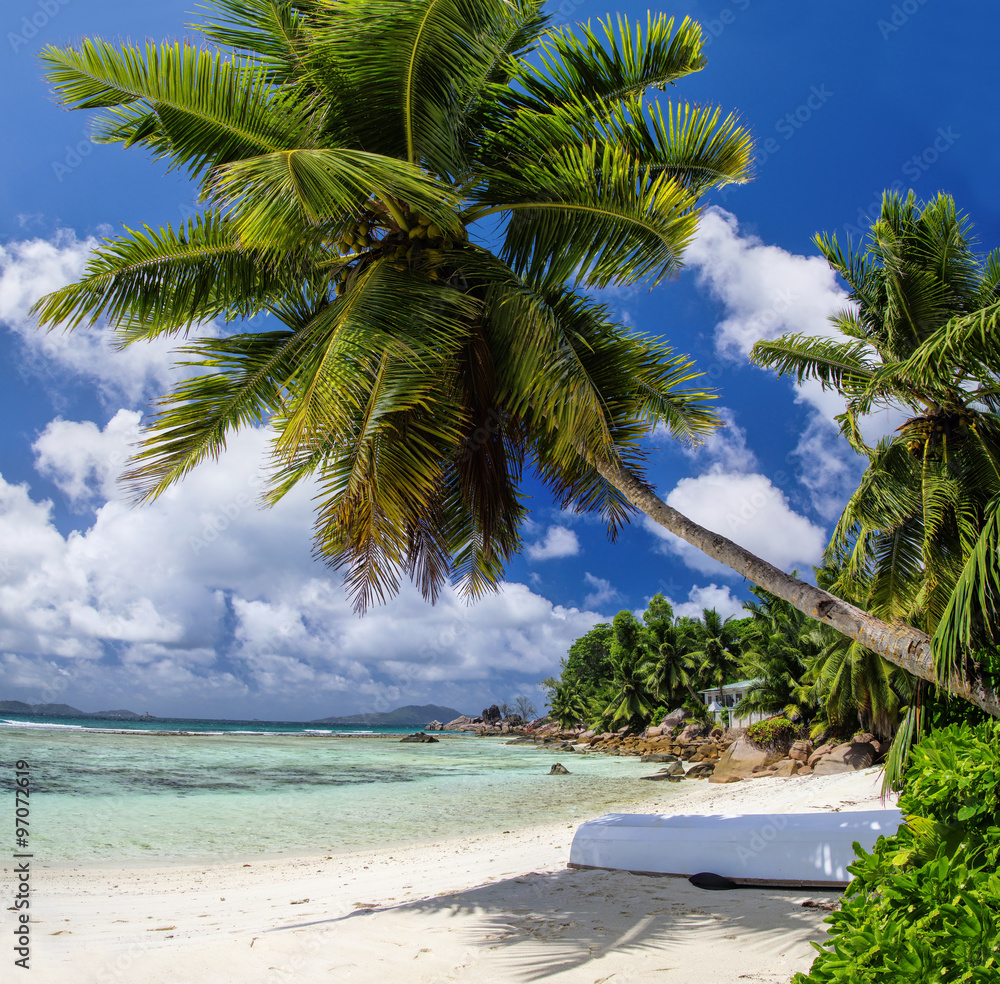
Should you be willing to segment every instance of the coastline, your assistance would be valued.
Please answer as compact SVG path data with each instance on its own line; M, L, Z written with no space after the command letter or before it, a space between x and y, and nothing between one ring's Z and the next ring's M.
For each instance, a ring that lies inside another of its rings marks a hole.
M787 982L795 971L807 969L815 953L808 940L823 938L825 910L801 906L804 899L831 902L838 894L771 889L705 892L680 879L566 868L575 823L547 824L506 832L499 817L496 832L403 847L223 864L39 867L33 912L33 980L56 983L71 979L83 982L131 981L270 982L297 979L379 983L392 978L422 984L446 980L521 981L739 981ZM879 769L833 776L759 780L723 786L692 781L643 799L642 812L767 813L878 809Z

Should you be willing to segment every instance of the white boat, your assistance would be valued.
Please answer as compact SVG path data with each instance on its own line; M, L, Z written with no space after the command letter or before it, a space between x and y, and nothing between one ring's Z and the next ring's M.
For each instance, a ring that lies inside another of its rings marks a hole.
M801 887L842 887L852 879L846 867L855 860L854 842L871 851L879 836L894 834L902 822L901 812L892 808L872 811L797 814L696 816L684 815L610 814L582 824L575 833L570 852L570 866L689 877L709 873L741 885L767 885Z

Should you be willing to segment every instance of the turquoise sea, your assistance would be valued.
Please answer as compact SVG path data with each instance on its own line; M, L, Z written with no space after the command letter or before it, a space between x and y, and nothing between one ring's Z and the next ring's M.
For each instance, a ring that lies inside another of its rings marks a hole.
M327 854L526 827L549 821L577 822L665 793L663 785L638 781L655 769L635 759L539 750L530 745L507 745L507 739L443 733L437 744L402 744L399 739L413 729L369 731L291 723L157 720L125 723L92 719L0 717L0 799L13 802L13 762L27 760L31 775L31 848L39 864L156 863ZM570 776L549 776L549 767L559 760L570 770Z

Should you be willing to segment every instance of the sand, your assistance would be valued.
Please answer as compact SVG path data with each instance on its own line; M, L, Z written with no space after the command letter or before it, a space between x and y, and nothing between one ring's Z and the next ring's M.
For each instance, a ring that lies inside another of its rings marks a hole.
M832 902L838 894L784 890L701 891L682 879L567 868L574 827L560 824L371 853L256 861L249 865L178 866L162 868L34 868L31 982L181 984L284 982L343 982L428 984L456 980L486 984L517 982L624 984L631 982L787 982L795 971L809 968L814 952L808 942L824 937L826 910L802 905L803 901ZM646 811L708 814L726 812L764 813L879 809L879 772L874 770L837 776L755 780L723 786L697 781L656 794Z

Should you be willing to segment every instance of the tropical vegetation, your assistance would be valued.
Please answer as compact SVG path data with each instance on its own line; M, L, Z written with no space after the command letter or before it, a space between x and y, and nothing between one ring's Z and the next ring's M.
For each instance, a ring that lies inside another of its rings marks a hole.
M1000 724L989 720L974 728L966 724L941 728L914 749L899 807L907 819L896 835L880 838L871 854L859 849L859 858L849 869L854 876L841 909L829 916L830 933L809 973L795 975L794 984L882 984L922 984L931 980L985 984L1000 978L1000 831L995 822L1000 809Z
M813 379L845 398L845 412L838 417L842 437L868 462L864 477L843 511L828 548L826 579L830 590L888 621L918 626L934 637L940 677L944 680L990 677L1000 668L995 641L1000 617L992 599L997 550L995 526L1000 495L1000 404L989 350L970 351L967 339L984 337L984 320L1000 306L1000 250L982 258L974 251L970 223L945 193L924 204L909 195L887 194L866 242L843 249L834 236L816 236L817 246L849 288L852 306L832 319L838 338L792 335L754 345L753 360L799 380ZM901 706L908 705L910 718L903 735L920 732L920 691L859 642L831 638L820 674L833 681L847 670L873 694L879 692L882 720L872 711L870 725L884 731L898 720ZM882 408L903 416L902 424L871 446L864 435L865 418Z
M222 450L237 429L265 424L272 432L271 503L308 478L317 486L315 554L340 570L359 611L395 593L406 576L432 601L451 582L473 598L496 586L521 542L524 472L536 472L563 505L599 514L613 537L636 509L755 583L745 618L681 617L657 594L641 618L626 610L574 642L548 694L559 724L638 730L678 704L705 715L698 693L752 680L737 712L772 716L754 732L766 744L804 727L898 733L889 771L902 775L907 826L857 861L847 904L831 917L832 937L801 984L840 981L996 980L1000 934L999 725L976 720L1000 713L1000 347L1000 252L979 256L968 223L949 196L887 195L865 242L843 246L831 235L815 243L850 291L851 307L833 319L836 337L793 335L755 345L754 361L800 382L812 379L845 399L840 434L867 463L811 586L697 524L658 499L645 480L643 437L660 424L679 440L696 442L721 423L690 359L618 322L586 291L642 282L653 286L677 270L709 189L750 178L753 153L748 129L716 108L647 98L706 66L699 25L660 17L550 31L541 0L213 0L201 31L207 43L113 44L91 39L42 53L50 81L67 107L98 111L97 140L145 150L197 183L202 209L183 226L131 230L97 248L81 278L35 305L41 325L71 328L108 321L122 346L183 334L181 383L163 398L126 478L138 500L153 498ZM900 416L900 427L872 443L865 420L880 408ZM948 704L945 691L975 706Z
M869 732L881 739L892 739L911 704L916 684L914 678L760 588L751 588L754 599L744 603L744 617L723 618L716 609L704 609L698 617L678 616L661 593L651 598L640 622L631 611L618 612L612 624L601 623L574 642L562 662L560 675L543 681L553 717L565 728L582 725L603 729L627 725L633 732L660 721L668 710L683 707L698 717L708 714L702 694L713 689L720 704L726 699L721 690L728 684L746 680L745 697L732 708L735 719L786 720L816 736L829 733L849 737L856 732ZM891 676L891 686L885 685L885 671Z
M581 448L642 474L641 436L659 422L680 439L697 440L718 423L687 359L613 321L605 308L572 289L659 282L674 271L697 223L700 197L709 187L749 177L751 138L734 117L708 107L648 104L645 90L670 86L706 64L699 27L660 16L574 33L550 30L537 0L344 0L340 3L215 0L202 31L209 44L114 45L92 40L42 53L50 80L67 106L101 110L98 139L146 149L198 181L204 210L183 228L139 229L99 247L81 279L39 303L40 322L70 326L107 317L125 346L218 320L233 324L266 312L275 330L196 335L185 347L187 377L165 398L127 477L138 498L155 497L205 459L219 454L234 429L267 422L274 434L271 502L308 476L318 485L315 553L340 569L359 610L395 592L406 575L432 600L449 580L473 597L496 585L521 542L523 470L532 467L561 500L600 514L613 534L626 519L629 505L581 456Z
M646 23L549 31L540 0L340 0L214 0L201 30L209 44L113 45L95 39L42 52L49 79L66 106L99 112L96 139L145 149L198 182L204 210L182 226L130 231L96 250L82 278L35 306L41 324L72 328L106 318L124 345L185 332L184 380L165 397L126 478L139 500L158 495L205 459L219 455L235 429L265 423L274 430L271 502L308 476L318 485L315 553L339 569L359 610L393 593L406 575L431 599L451 580L472 598L497 585L519 540L525 512L520 489L525 467L538 472L561 502L601 514L613 536L635 508L785 600L926 680L936 680L929 638L919 627L885 621L790 575L671 509L644 482L642 436L659 423L681 440L697 440L718 423L689 361L663 343L629 331L578 289L659 281L677 269L708 188L749 178L753 151L748 130L714 107L648 101L645 96L705 67L704 40L699 25L650 16ZM973 665L948 680L949 688L998 714L1000 702ZM207 322L246 323L262 313L273 318L273 331L203 332Z

